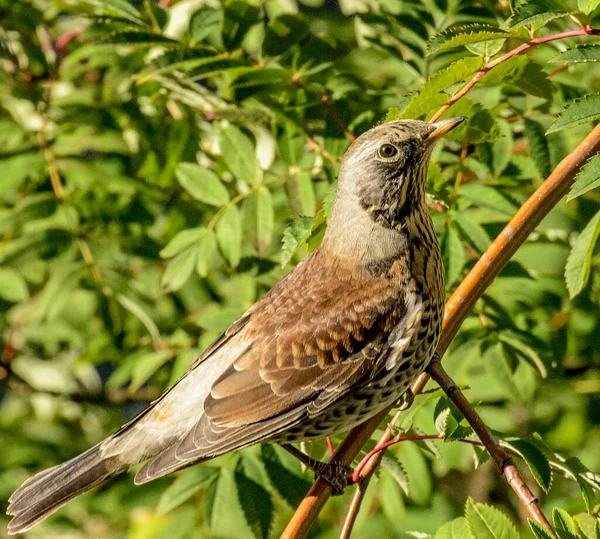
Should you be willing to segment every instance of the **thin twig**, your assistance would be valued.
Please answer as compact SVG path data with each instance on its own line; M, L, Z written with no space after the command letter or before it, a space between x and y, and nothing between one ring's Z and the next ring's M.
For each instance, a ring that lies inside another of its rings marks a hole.
M600 35L600 30L591 28L589 25L578 30L567 31L533 39L516 47L502 56L486 63L461 90L452 95L446 104L432 117L431 122L435 122L456 102L470 91L491 69L513 57L537 45L571 37L577 37L593 35Z
M444 391L461 412L494 460L521 502L525 507L531 518L541 524L556 538L557 535L539 507L537 498L532 493L520 476L513 460L500 445L462 392L442 367L441 363L437 357L430 363L427 370L430 375Z
M519 210L502 232L461 283L447 303L442 333L437 353L442 357L462 323L470 312L476 302L531 232L568 191L576 174L587 160L600 151L600 124L567 156L561 162L542 185ZM331 489L323 480L317 480L300 504L281 537L285 539L297 539L304 538L331 494ZM386 409L364 423L353 429L338 447L333 458L349 466L360 450L387 415L391 409ZM419 393L430 378L425 372L415 382L412 387L413 394ZM383 435L379 443L384 443L392 438L391 430L387 429L385 434L389 433L387 440Z

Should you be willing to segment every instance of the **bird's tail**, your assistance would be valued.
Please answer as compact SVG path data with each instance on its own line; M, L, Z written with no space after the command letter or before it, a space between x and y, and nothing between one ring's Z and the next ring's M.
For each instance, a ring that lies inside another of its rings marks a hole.
M7 513L14 516L8 527L9 534L15 534L24 532L55 511L73 498L125 470L130 466L115 456L102 457L100 451L100 443L82 454L64 463L41 472L26 481L10 498Z

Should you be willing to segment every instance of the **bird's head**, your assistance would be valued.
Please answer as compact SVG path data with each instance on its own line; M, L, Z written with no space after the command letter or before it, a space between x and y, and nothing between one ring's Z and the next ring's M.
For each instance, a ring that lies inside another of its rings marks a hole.
M351 247L360 243L358 238L366 234L387 235L379 229L401 230L414 213L426 211L425 198L425 186L428 162L435 142L463 121L465 117L453 117L432 124L415 120L399 120L380 125L364 133L354 141L342 159L338 180L336 196L330 219L326 240L331 241L332 237L337 237L338 251L344 248L340 241L344 241Z

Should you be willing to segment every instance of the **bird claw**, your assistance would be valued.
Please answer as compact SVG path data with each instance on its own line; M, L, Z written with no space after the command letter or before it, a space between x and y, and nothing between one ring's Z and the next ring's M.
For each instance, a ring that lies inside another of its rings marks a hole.
M344 465L337 461L333 461L326 463L321 463L322 465L319 470L315 470L315 477L323 480L331 486L332 490L332 495L337 496L343 494L346 487L352 484L352 480L353 468Z

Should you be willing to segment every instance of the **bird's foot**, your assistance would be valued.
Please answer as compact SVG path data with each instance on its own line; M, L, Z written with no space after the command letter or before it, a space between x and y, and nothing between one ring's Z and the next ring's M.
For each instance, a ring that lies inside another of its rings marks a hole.
M335 460L328 462L319 461L310 457L289 444L284 444L281 446L298 459L309 469L314 472L315 478L319 478L325 481L331 486L333 495L342 495L346 487L352 484L352 479L353 469Z

